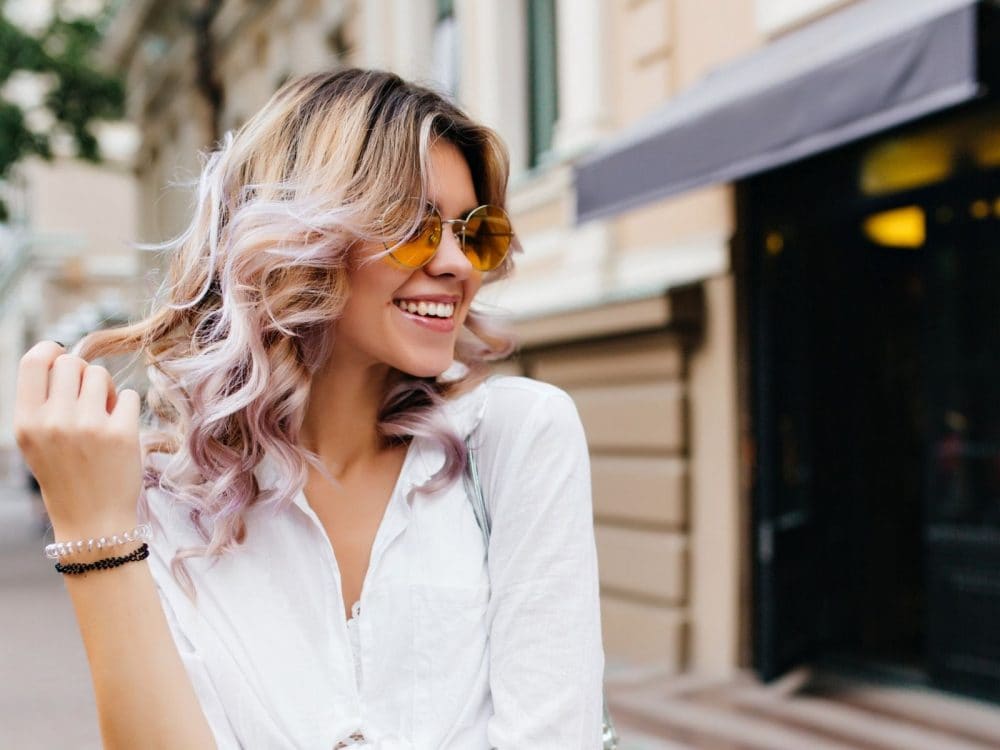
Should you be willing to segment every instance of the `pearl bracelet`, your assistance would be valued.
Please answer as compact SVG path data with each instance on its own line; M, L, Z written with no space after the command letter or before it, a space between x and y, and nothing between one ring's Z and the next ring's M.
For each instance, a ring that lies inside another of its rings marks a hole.
M93 538L84 540L61 542L56 542L46 545L45 550L46 557L50 559L56 559L74 554L93 551L128 543L140 541L146 542L152 540L152 530L150 524L140 524L131 530L108 537Z

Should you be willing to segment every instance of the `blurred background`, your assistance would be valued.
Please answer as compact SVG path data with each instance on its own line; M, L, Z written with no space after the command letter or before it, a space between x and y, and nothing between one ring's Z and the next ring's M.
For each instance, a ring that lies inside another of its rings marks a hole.
M906 748L1000 747L1000 13L991 0L120 0L5 0L0 23L0 674L1 747L99 746L86 665L68 601L39 549L45 526L10 429L18 357L40 337L71 344L86 332L142 314L159 280L162 258L131 243L162 241L186 226L200 153L245 120L291 75L346 66L382 67L439 87L503 136L513 157L509 207L525 249L515 276L485 293L518 331L523 347L498 369L551 381L571 392L591 442L609 701L627 748ZM127 368L118 381L142 388L141 373Z

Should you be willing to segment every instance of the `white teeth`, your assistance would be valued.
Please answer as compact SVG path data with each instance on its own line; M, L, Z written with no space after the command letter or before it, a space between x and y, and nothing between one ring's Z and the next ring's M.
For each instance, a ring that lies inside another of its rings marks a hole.
M449 318L453 316L455 307L454 303L439 303L424 301L415 302L411 301L399 300L396 305L402 310L413 314L443 318Z

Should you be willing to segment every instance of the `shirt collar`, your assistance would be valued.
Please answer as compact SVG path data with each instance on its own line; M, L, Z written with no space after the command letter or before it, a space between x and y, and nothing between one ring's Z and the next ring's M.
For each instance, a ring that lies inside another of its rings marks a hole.
M486 407L487 388L485 381L472 389L447 400L442 407L442 415L449 426L463 441L473 432L481 421ZM414 470L409 478L410 488L422 485L438 472L445 464L445 453L439 442L420 437L414 439L417 455L413 465Z
M442 415L453 431L464 441L476 428L482 419L486 406L487 387L485 381L468 391L446 400L441 409ZM445 452L437 441L416 437L410 450L416 455L406 457L403 468L403 476L400 485L404 497L409 497L411 489L422 485L441 469L445 461ZM253 471L261 490L271 489L277 484L279 477L278 463L272 454L266 454ZM293 499L294 503L304 511L309 505L302 492L297 492Z

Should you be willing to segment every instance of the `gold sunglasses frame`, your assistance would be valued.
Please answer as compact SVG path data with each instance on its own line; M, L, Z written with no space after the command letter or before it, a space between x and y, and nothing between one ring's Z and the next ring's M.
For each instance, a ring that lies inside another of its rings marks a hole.
M494 270L502 265L509 255L515 236L512 223L508 213L501 207L494 204L482 204L468 211L465 217L447 220L443 219L439 210L434 205L428 205L428 214L436 216L441 227L442 234L435 245L434 250L427 259L418 265L411 265L400 260L395 254L395 248L408 243L404 241L392 247L386 246L392 260L402 268L415 270L424 266L431 262L439 249L443 236L444 225L462 224L461 232L456 232L453 225L452 232L459 241L463 255L472 262L466 249L466 226L476 212L486 208L493 209L500 212L506 221L510 231L506 233L497 233L492 236L504 236L509 239L503 255L497 264L487 269L478 269L473 263L473 268L484 273Z

